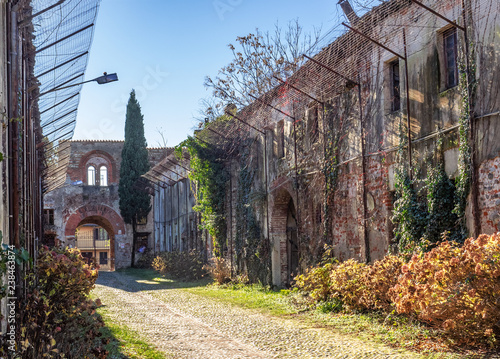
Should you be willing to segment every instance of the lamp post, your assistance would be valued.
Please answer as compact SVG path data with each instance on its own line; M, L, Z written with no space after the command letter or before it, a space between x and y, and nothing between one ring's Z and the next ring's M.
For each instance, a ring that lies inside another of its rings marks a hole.
M106 84L111 82L118 81L118 77L116 73L109 74L106 72L104 72L103 75L93 79L74 84L66 86L57 86L54 88L39 94L38 98L48 93L53 92L60 90L65 89L84 84L85 83L96 81L99 84Z

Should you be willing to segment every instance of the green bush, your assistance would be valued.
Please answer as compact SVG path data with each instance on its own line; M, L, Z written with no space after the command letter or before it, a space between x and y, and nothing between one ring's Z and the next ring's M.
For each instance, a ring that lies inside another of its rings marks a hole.
M308 295L309 298L314 302L327 302L332 297L333 291L330 274L336 266L330 262L325 265L308 269L305 274L300 275L294 278L295 282L295 286L300 291Z
M163 252L154 258L152 264L153 269L165 275L165 274L179 279L190 280L202 279L207 273L204 267L205 263L202 254L194 250L189 252Z
M141 257L137 260L136 267L137 268L148 269L152 268L154 257L155 259L155 254L148 250L140 256Z
M330 274L331 287L332 297L341 300L345 308L350 309L359 309L358 299L364 288L363 277L364 279L364 273L367 268L364 263L360 263L353 259L350 259L334 267Z

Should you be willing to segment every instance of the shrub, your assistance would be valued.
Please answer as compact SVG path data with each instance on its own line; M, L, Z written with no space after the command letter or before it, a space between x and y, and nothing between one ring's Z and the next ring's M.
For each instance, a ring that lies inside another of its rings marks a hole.
M95 311L96 303L87 298L97 278L97 270L88 266L78 249L54 249L50 250L44 246L40 251L35 272L29 276L29 282L32 289L21 304L20 327L18 351L22 358L60 357L83 358L105 358L107 353L104 347L108 339L101 339L101 328L105 325L102 319Z
M401 257L393 255L389 255L381 259L366 267L362 274L361 281L362 285L362 289L358 294L359 296L356 302L357 307L361 309L376 310L390 312L395 308L389 295L389 290L396 284L401 273L401 268L404 263Z
M230 266L224 258L216 257L208 263L205 268L209 273L214 280L220 285L221 284L229 283L231 280L231 270ZM244 276L237 279L236 283L240 282L244 282L249 283L248 276Z
M368 266L351 259L338 265L330 263L314 268L309 269L307 273L296 277L295 287L306 293L313 302L320 303L319 308L331 307L338 311L344 304L345 309L391 311L393 307L388 293L390 288L395 285L403 264L403 260L396 256L390 255Z
M363 275L367 268L364 263L360 263L353 259L349 259L335 267L330 274L331 287L332 297L340 299L345 307L348 309L359 309L358 298L363 290L364 290Z
M197 251L194 250L189 252L164 252L154 258L152 264L153 269L165 275L169 275L175 278L190 280L202 279L206 274L206 270L204 267L205 263L201 254Z
M295 282L295 287L299 289L299 291L306 293L313 302L325 302L329 300L332 295L332 287L330 274L335 266L333 263L327 263L322 266L307 269L306 274L302 274L294 278Z
M155 257L154 253L153 253L149 250L146 251L146 252L141 255L136 264L136 268L148 269L152 268L153 261Z
M500 333L500 278L500 234L490 236L482 235L476 239L468 238L462 248L446 241L426 254L414 255L408 264L402 267L402 274L396 286L392 289L390 294L396 306L398 312L415 316L419 319L442 329L450 336L455 338L460 342L470 344L478 344L488 342L492 345L497 345Z

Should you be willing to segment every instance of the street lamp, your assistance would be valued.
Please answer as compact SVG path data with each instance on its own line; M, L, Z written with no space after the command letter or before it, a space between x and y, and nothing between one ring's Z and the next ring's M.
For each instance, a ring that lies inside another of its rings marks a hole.
M109 74L106 72L104 72L103 75L93 79L70 85L61 87L58 86L54 88L39 94L38 97L40 97L48 93L77 86L82 84L95 81L99 84L106 84L111 82L118 81L118 77L116 73Z

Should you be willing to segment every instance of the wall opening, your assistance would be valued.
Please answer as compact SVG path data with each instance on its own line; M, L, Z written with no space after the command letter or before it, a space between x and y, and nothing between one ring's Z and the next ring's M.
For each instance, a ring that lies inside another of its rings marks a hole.
M114 234L112 226L105 218L98 216L92 216L84 219L79 223L75 231L75 247L79 249L82 253L82 256L90 262L93 261L99 265L99 270L110 271L114 271L114 261L115 257L114 248Z

